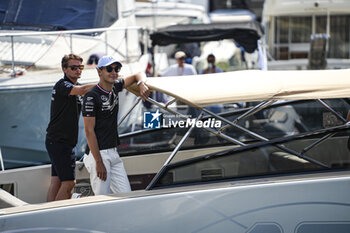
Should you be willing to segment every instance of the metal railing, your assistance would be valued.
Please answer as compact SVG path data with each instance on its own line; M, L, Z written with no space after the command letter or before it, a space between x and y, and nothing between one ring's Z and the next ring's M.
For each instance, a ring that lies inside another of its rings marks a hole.
M12 59L11 57L12 76L16 75L15 74L15 52L14 43L15 45L14 37L32 36L53 35L61 36L59 35L69 35L70 40L70 52L73 53L73 35L78 34L91 33L93 37L95 33L103 33L109 31L125 31L125 45L128 49L128 39L127 35L129 30L134 30L141 31L143 35L141 39L144 40L144 51L148 51L148 41L149 30L145 28L137 26L131 26L129 27L112 27L106 28L84 29L74 30L56 31L34 32L21 32L15 33L17 32L7 33L0 33L0 37L9 37L11 42L11 49ZM107 33L105 33L104 36L105 49L105 53L108 54L108 48L109 46ZM129 60L128 50L127 48L125 56L127 61ZM146 36L144 36L145 34L146 32Z

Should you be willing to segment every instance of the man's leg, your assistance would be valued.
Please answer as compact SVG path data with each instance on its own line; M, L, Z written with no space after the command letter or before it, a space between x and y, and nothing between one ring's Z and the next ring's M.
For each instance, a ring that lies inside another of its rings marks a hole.
M116 149L116 147L114 151L113 150L114 158L111 168L111 189L113 193L130 192L131 190L130 184L122 161Z
M75 185L75 180L71 180L73 181L63 181L62 180L61 185L56 196L55 200L59 200L70 199L72 194L72 191Z
M52 177L58 177L53 180L55 184L59 183L58 190L56 185L53 185L52 191L48 196L48 200L57 200L70 199L71 197L72 191L75 185L75 148L69 144L53 142L47 146L50 156L52 163Z
M51 178L51 182L49 188L47 196L47 200L48 202L53 201L57 198L56 197L61 185L61 182L59 178L57 177L59 176L52 176Z
M47 195L47 200L48 202L53 201L57 198L56 197L61 185L61 181L58 176L57 174L55 161L56 156L57 146L54 142L46 138L45 142L46 148L48 152L51 162L51 179L49 189Z
M97 175L96 168L96 162L92 155L91 150L87 157L84 157L84 163L86 167L90 174L90 184L95 195L102 195L109 194L110 192L110 182L111 178L110 167L110 160L108 157L107 150L102 150L100 151L103 161L103 162L107 171L107 177L106 181L102 181Z

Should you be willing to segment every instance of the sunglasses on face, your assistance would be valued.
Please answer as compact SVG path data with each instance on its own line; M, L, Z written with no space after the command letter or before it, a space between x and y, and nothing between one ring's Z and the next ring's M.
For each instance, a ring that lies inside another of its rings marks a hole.
M185 60L185 57L181 57L181 58L178 59L180 60Z
M116 66L113 68L112 66L109 66L105 67L107 72L109 72L109 73L113 71L113 69L116 73L120 72L121 68L120 66Z
M73 65L68 67L73 71L77 70L78 69L83 70L84 69L84 65Z

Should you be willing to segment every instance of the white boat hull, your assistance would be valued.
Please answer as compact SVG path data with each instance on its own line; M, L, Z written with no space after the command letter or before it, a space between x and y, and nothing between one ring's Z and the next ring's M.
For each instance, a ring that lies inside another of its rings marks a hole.
M349 232L350 226L350 197L349 174L333 173L329 175L321 174L315 176L301 176L251 180L239 182L229 182L212 185L194 186L187 188L173 188L160 190L133 192L122 195L91 197L32 206L25 206L18 208L4 209L0 218L0 231L5 232L164 232L267 232L299 233L306 232L310 233L331 232Z

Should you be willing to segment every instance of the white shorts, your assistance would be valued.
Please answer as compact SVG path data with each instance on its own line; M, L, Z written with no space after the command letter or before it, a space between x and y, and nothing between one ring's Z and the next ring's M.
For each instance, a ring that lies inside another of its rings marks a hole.
M96 166L96 162L91 152L87 156L85 153L83 161L85 166L90 174L90 180L91 186L95 195L114 193L127 192L131 191L129 181L121 159L118 153L116 148L110 148L112 149L101 150L100 153L104 164L107 171L107 177L106 181L102 181L101 179L97 177Z

